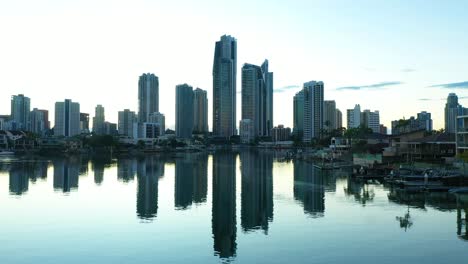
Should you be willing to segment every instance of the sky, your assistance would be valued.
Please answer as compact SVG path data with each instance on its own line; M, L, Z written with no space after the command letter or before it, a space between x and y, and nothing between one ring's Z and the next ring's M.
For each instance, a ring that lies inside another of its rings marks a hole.
M294 93L299 91L304 83L313 80L325 82L325 100L335 100L346 124L346 110L359 103L362 109L379 110L381 122L389 127L392 120L414 116L421 111L430 111L433 116L435 130L444 126L444 106L447 95L452 92L458 94L460 104L468 106L468 1L372 0L343 1L333 0L315 1L311 0L267 1L178 0L166 1L132 0L82 0L78 1L56 0L0 0L0 114L10 114L10 95L23 94L31 98L31 108L48 109L53 122L54 104L67 98L80 103L81 111L94 116L94 108L98 104L105 106L106 121L117 122L118 111L125 109L137 110L138 77L144 73L155 73L160 79L160 111L166 115L166 126L173 128L175 123L175 85L185 83L208 91L210 129L212 125L212 68L215 42L224 34L236 37L238 47L238 92L241 90L240 70L244 62L260 65L267 58L274 75L274 123L292 127ZM237 118L241 117L241 98L238 94Z

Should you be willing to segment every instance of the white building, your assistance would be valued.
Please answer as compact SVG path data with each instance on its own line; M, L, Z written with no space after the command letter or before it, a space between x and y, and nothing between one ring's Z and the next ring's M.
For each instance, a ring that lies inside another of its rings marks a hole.
M360 126L361 124L361 109L359 104L356 104L354 108L355 109L348 109L347 112L347 127L348 129L352 128L356 128Z
M468 115L457 116L456 129L456 142L457 154L467 153L468 151Z
M324 83L322 82L311 81L304 84L304 110L303 133L303 142L311 142L315 138L319 138L323 127L323 119L324 97Z
M380 118L379 111L375 111L373 112L369 110L365 110L362 112L361 119L361 124L366 127L372 129L373 132L376 133L380 133Z
M158 123L160 126L160 136L161 136L165 134L165 118L164 114L163 114L159 112L155 112L155 113L150 114L149 118L149 122L152 123Z
M132 138L137 138L138 136L138 127L137 118L135 112L131 111L128 109L124 109L124 111L119 111L118 114L118 132L120 135L124 135L129 137Z

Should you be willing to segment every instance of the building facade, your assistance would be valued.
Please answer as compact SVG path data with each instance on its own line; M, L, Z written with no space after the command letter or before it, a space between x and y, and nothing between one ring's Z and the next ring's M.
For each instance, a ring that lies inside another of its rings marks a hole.
M293 134L299 137L302 137L303 133L304 110L304 91L302 90L295 94L293 101Z
M337 115L336 102L333 100L326 100L328 101L324 101L324 123L323 128L328 131L331 131L338 128L337 123Z
M468 108L464 108L463 106L459 104L458 100L458 96L454 93L450 93L448 96L445 108L445 132L451 133L455 133L456 131L456 127L457 117L463 115L468 115Z
M90 132L89 127L89 114L87 113L80 113L80 129L81 133L88 133Z
M254 127L254 123L252 120L248 119L242 119L240 122L239 127L239 131L241 143L246 144L248 144L254 142L256 136L255 133Z
M128 109L124 109L123 111L119 111L118 114L118 131L120 135L124 135L129 137L132 138L137 138L138 136L138 129L137 118L135 112Z
M42 110L35 108L30 112L30 118L29 116L30 123L30 127L29 131L30 131L36 134L43 134L48 128L48 119L47 121L48 115L48 111L46 110Z
M361 109L359 104L356 104L354 108L352 109L348 109L347 112L347 127L348 129L352 128L356 128L360 126L361 124Z
M271 132L272 140L273 141L275 142L280 141L286 141L290 140L291 134L291 129L288 127L284 127L284 125L279 125L276 127L272 128Z
M193 87L186 84L176 85L176 105L175 109L176 117L176 122L175 127L176 133L176 137L188 139L192 137L193 129L193 108L194 110L193 101L194 103L193 96Z
M194 106L193 113L194 129L193 127L194 132L199 133L207 133L208 131L208 106L207 91L198 88L194 90L193 95L193 104Z
M101 105L97 105L95 108L95 115L93 118L93 132L98 135L102 135L106 134L105 115L105 110L103 106Z
M159 135L161 136L165 134L165 118L164 114L158 112L150 114L149 118L149 122L151 123L155 123L159 124L159 133L160 131Z
M323 118L324 86L323 82L309 81L311 82L304 83L304 107L303 130L303 142L310 142L314 139L319 138L323 127Z
M79 103L73 102L69 99L65 99L65 102L55 102L55 120L54 135L59 136L69 137L74 136L80 134L80 107Z
M159 112L159 81L158 77L151 73L140 75L138 85L138 121L142 123L147 122L150 114L152 113Z
M375 133L380 133L380 116L379 111L373 111L373 112L369 110L364 110L361 114L361 125L371 129Z
M213 68L213 133L215 136L228 138L233 135L236 135L236 89L237 67L237 41L233 37L224 35L215 45L215 50Z
M29 118L30 112L30 97L26 97L22 94L18 94L20 95L13 95L11 99L11 113L10 117L11 117L10 121L14 123L14 130L28 130L30 125L29 122L30 122Z
M342 119L343 121L342 112L338 109L336 109L336 128L339 129L343 127L343 124L342 121L343 123Z

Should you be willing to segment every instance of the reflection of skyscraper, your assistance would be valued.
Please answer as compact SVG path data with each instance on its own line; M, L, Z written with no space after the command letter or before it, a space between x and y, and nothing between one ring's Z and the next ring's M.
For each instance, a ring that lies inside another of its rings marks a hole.
M319 171L313 167L311 163L300 161L294 161L294 195L295 199L302 203L304 207L304 212L314 217L322 217L325 209L325 199L323 182L323 178Z
M118 169L117 173L118 179L119 180L125 182L133 181L136 173L137 168L137 164L136 159L133 159L130 158L126 159L118 159L117 165Z
M174 191L175 198L175 207L179 209L185 209L192 204L193 188L194 181L193 179L192 162L187 158L183 158L185 159L180 159L176 160L175 169L175 193Z
M212 190L213 194L212 211L212 229L214 241L214 253L222 258L228 258L236 255L236 250L236 174L236 157L234 153L226 152L218 152L213 157L213 173Z
M32 182L34 183L38 180L36 179L41 179L45 180L47 177L48 163L46 162L38 162L36 163L32 163L28 174L31 181Z
M179 209L185 209L190 206L192 202L201 203L206 201L207 189L207 155L201 154L187 154L186 158L176 160L175 171L175 207Z
M80 168L80 164L74 157L69 159L58 159L53 161L54 171L54 177L53 186L56 190L60 189L64 192L68 192L72 189L78 188L78 179Z
M260 154L252 151L248 151L240 153L242 180L241 205L241 222L242 228L246 231L260 228L266 232L268 231L268 222L273 220L273 186L272 175L273 157L265 153Z
M101 185L103 181L104 173L104 167L105 167L103 162L95 161L93 161L92 166L93 164L94 177L94 181L96 185Z
M151 219L157 216L158 203L158 183L159 177L164 174L164 163L158 160L154 157L146 157L138 161L137 166L137 177L138 181L137 194L137 215L142 219Z
M29 183L29 175L31 172L30 168L24 163L20 163L18 164L13 164L12 167L9 172L9 186L10 194L18 195L22 195L24 193L28 191Z
M207 166L208 160L208 155L204 154L196 154L194 162L192 165L192 169L194 174L193 197L193 201L196 203L201 203L206 202L207 194L207 182L208 164Z

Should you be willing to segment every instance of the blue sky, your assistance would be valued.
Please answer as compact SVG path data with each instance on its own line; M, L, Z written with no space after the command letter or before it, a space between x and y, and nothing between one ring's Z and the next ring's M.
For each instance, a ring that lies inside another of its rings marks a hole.
M468 1L218 1L25 1L0 1L0 114L8 114L10 95L22 93L32 98L32 107L49 109L53 115L54 102L69 98L81 103L82 112L94 113L94 105L101 104L106 108L106 119L117 122L117 111L127 108L137 111L137 88L138 76L145 72L155 73L160 79L160 111L166 114L167 126L174 125L175 85L185 83L208 90L211 114L212 79L211 74L215 41L223 34L230 34L238 39L238 68L244 63L260 64L266 57L270 62L270 69L275 73L275 124L292 125L292 97L303 83L312 80L320 80L325 82L325 98L336 100L338 107L344 112L358 102L363 109L380 110L382 123L388 126L392 120L413 115L422 110L432 112L435 128L442 128L444 100L451 91L457 93L462 104L468 106L468 51L468 28ZM237 114L240 118L240 95ZM239 73L237 90L241 90Z

